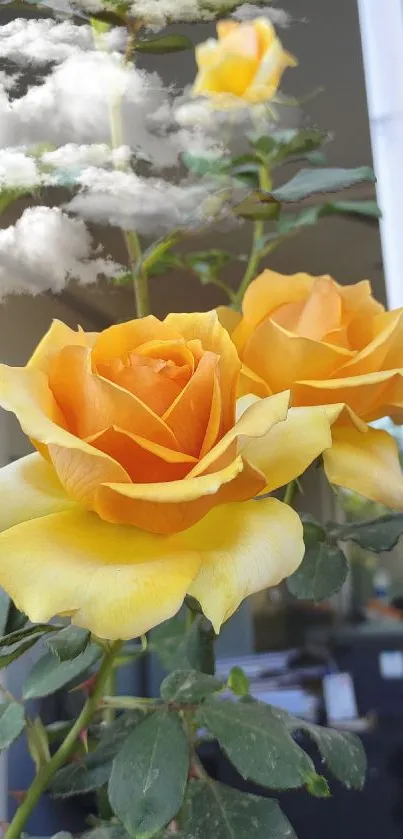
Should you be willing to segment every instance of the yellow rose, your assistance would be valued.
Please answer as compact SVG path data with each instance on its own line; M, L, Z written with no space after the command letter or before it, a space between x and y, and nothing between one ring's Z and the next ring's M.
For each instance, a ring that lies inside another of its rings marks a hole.
M331 482L348 488L392 508L403 510L403 482L395 441L386 431L368 428L367 423L388 415L398 423L403 422L403 309L388 312L372 297L370 284L366 281L350 286L341 286L328 276L314 277L302 273L287 277L266 269L249 287L244 297L242 317L222 308L220 317L227 325L243 362L242 391L265 396L291 388L293 406L325 405L332 424L333 446L324 453L325 470Z
M32 621L46 621L58 613L71 615L73 622L109 639L137 637L178 611L187 592L196 597L217 631L246 595L277 583L295 570L303 556L302 528L297 514L276 499L250 500L259 493L273 490L302 472L330 442L329 422L323 409L314 408L308 417L288 410L289 392L266 399L244 398L235 409L240 362L233 343L214 312L202 314L170 314L163 323L152 316L115 326L99 334L75 332L60 322L54 322L25 368L0 367L0 403L14 414L39 451L0 470L0 583Z
M202 95L224 101L231 97L235 97L251 104L269 101L273 99L278 89L282 75L286 68L296 66L296 60L283 47L270 21L262 17L249 22L222 21L217 24L218 40L210 39L196 47L196 59L199 71L193 89L194 95Z

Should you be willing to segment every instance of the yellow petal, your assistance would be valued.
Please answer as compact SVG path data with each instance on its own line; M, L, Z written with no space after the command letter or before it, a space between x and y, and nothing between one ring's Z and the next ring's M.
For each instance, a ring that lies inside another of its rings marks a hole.
M104 330L98 335L92 350L92 361L94 369L100 363L107 361L113 358L125 358L138 347L147 342L154 340L161 341L178 340L181 336L176 334L153 315L114 325Z
M68 509L74 504L64 491L53 468L37 453L33 453L14 462L0 469L0 531L4 530L29 519L37 518Z
M278 308L284 304L303 302L310 295L314 278L306 274L284 275L267 269L249 285L243 299L242 306L243 318L234 332L233 339L239 352L243 351L244 346L249 337L260 323Z
M185 594L200 565L200 556L193 548L189 548L175 538L157 537L133 528L120 527L103 522L93 513L74 510L19 524L0 535L0 583L33 622L45 622L57 614L69 614L77 625L87 628L101 638L114 639L126 639L139 636L175 614L181 606Z
M311 408L290 408L285 420L274 425L266 435L248 441L242 445L242 455L251 465L261 471L266 477L267 485L264 491L269 492L282 486L303 474L313 461L332 445L332 439L329 420L325 411L321 406ZM251 403L258 401L255 397L245 397L238 401L238 411L242 414Z
M221 54L221 47L216 39L211 38L196 46L195 53L196 62L199 70L204 70L209 68L217 63L218 58Z
M216 61L206 68L201 70L196 78L193 89L193 95L229 94L238 97L242 97L254 78L258 67L258 58L252 55L245 55L220 52L216 57Z
M49 371L53 357L62 349L66 346L70 346L91 347L96 337L94 333L86 333L82 330L75 331L59 320L55 319L52 323L49 329L36 348L29 361L27 366L36 368L47 374Z
M388 411L382 410L383 406L393 405L402 394L403 369L394 369L348 377L323 380L297 381L293 387L293 405L320 405L336 403L346 403L359 416L368 421L383 416L388 415Z
M330 482L356 492L363 496L397 510L403 511L403 478L399 461L397 444L391 435L385 431L371 428L365 433L351 427L337 427L333 428L333 446L324 453L325 471Z
M15 414L24 432L28 437L48 446L49 454L58 476L67 493L77 500L91 507L95 488L102 482L131 481L123 468L114 460L68 432L54 421L57 410L57 406L48 386L46 377L41 371L30 368L13 368L0 364L0 405Z
M327 379L347 361L352 357L353 353L341 347L316 341L306 337L297 335L285 329L273 320L269 318L259 325L247 341L243 351L242 359L245 364L266 382L273 392L277 392L293 386L295 382L312 378L317 380L322 379Z
M281 422L286 418L290 399L290 392L286 391L263 399L252 398L249 402L247 396L243 409L239 411L238 418L236 424L198 464L189 472L188 479L210 472L214 467L227 454L237 441L240 452L246 447L250 439L263 438L277 423ZM237 405L239 410L239 399Z
M271 498L262 500L231 504L216 508L190 531L185 534L190 543L200 547L202 561L199 573L188 590L200 603L205 614L218 632L222 623L232 615L245 597L277 584L294 572L302 560L304 553L303 533L300 519L294 511L281 502Z
M221 324L227 331L231 335L232 333L239 324L243 316L237 311L226 306L218 306L216 310L218 318Z

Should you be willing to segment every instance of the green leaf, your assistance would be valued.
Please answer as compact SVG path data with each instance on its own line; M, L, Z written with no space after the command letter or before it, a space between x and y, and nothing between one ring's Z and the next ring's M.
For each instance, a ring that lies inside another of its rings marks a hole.
M278 218L281 208L280 203L270 194L259 193L248 197L234 208L234 214L247 220L272 220Z
M7 625L5 635L11 634L12 632L20 630L25 626L28 621L28 617L18 609L15 605L13 601L10 601L9 611Z
M231 173L232 177L244 184L248 185L256 189L260 187L260 165L258 161L253 163L244 163L231 168Z
M20 735L24 729L25 725L24 709L21 704L13 701L8 701L0 704L0 750L8 748Z
M299 730L307 734L316 744L324 761L334 776L348 788L362 789L365 781L366 769L366 758L363 746L359 738L353 734L338 731L309 723L291 716L284 711L275 708L275 715L283 721L292 734Z
M375 183L375 177L370 167L362 167L354 169L328 168L322 169L303 169L287 183L271 192L272 196L279 202L297 202L314 194L325 192L336 192L353 186L363 182Z
M316 521L310 514L300 515L303 523L303 536L305 547L308 549L317 546L317 544L326 540L326 531L324 527Z
M0 636L2 636L6 633L10 607L10 599L4 589L0 588Z
M151 39L136 42L135 51L141 53L162 54L179 52L190 49L193 49L193 43L187 36L175 34L177 35L165 35Z
M17 630L0 639L0 669L6 667L13 661L20 657L40 640L46 632L51 631L56 628L46 625L37 625L35 626Z
M316 774L314 766L310 758L293 740L284 724L278 718L270 706L252 702L217 702L209 701L201 706L197 714L197 719L201 726L205 726L218 740L221 746L242 777L272 789L290 789L300 787L306 784L311 776Z
M67 765L55 774L51 787L51 792L54 797L66 798L77 795L89 793L100 788L108 782L112 769L112 762L129 734L143 719L145 715L139 712L128 712L118 717L116 721L109 725L102 734L98 745L94 750L85 755L81 759Z
M251 139L251 143L254 149L258 152L260 157L266 158L270 156L277 148L277 143L273 134L266 136L261 136L256 139Z
M204 699L209 695L222 690L224 686L223 683L211 676L200 672L196 670L179 670L171 673L163 680L161 687L161 696L164 701L175 703L197 703Z
M327 162L327 159L324 153L320 151L312 151L305 155L306 159L311 165L316 166L325 166Z
M178 812L183 802L189 766L189 749L184 730L178 715L168 711L156 711L138 726L128 737L114 761L109 786L109 797L112 808L129 833L139 839L148 839L170 822Z
M90 632L75 626L70 625L51 635L46 642L49 649L60 661L68 661L74 659L86 649L90 641Z
M228 167L230 163L229 159L221 154L211 154L203 156L196 155L190 152L186 152L182 155L182 159L187 169L200 176L209 175L221 175L228 171Z
M186 659L189 663L190 668L212 675L214 675L215 669L215 655L214 646L215 634L211 625L202 614L197 616L186 636L184 643L184 650Z
M287 578L287 586L292 595L300 599L308 599L317 602L327 598L339 591L346 579L348 571L348 562L343 552L336 546L323 542L314 547L307 549L301 564L293 574Z
M59 662L55 656L50 652L43 655L35 664L31 670L23 686L23 698L26 700L46 696L58 690L67 685L78 677L83 675L89 668L93 666L101 654L101 650L99 646L91 643L85 651L72 661L67 661Z
M148 648L150 652L155 652L162 666L168 671L185 668L191 666L187 658L185 649L187 637L186 632L186 623L183 615L177 615L156 627L150 634L150 636Z
M46 633L58 631L59 627L49 624L37 624L27 627L22 627L0 638L0 648L7 647L19 642L27 639L32 636L36 636L40 637Z
M150 637L149 650L156 653L163 667L168 671L188 669L194 669L213 675L215 670L214 653L214 633L210 625L203 615L198 615L188 630L185 619L183 615L178 615L165 622L151 632Z
M172 270L183 270L184 266L184 261L182 256L169 251L153 262L148 271L148 276L158 276ZM130 279L132 282L132 277L130 274Z
M330 791L328 783L324 776L317 775L309 780L306 786L308 793L313 796L319 798L326 798L330 796Z
M228 686L236 696L245 696L249 694L250 686L250 682L248 678L242 669L242 668L235 666L231 669L228 679Z
M286 129L282 131L274 132L271 139L275 142L276 146L273 157L276 163L282 162L290 157L308 155L321 147L328 138L326 133L317 129L306 129L300 130Z
M187 794L183 829L185 836L194 839L245 839L297 839L290 824L275 800L244 793L211 780L190 780Z
M370 200L366 201L341 201L333 202L327 205L328 209L328 214L337 214L361 217L378 220L382 215L381 211L376 201Z
M277 221L277 229L279 233L286 234L304 227L314 226L321 218L330 216L339 215L364 219L368 221L378 220L381 214L378 206L375 201L351 201L347 202L328 202L324 204L313 207L309 207L298 214L282 214Z
M364 549L378 553L390 551L395 547L403 533L403 514L396 514L390 513L373 520L341 525L331 523L328 525L330 538L342 541L352 541L358 544Z
M82 835L81 839L128 839L128 834L122 825L116 822L102 822L89 831L87 831Z

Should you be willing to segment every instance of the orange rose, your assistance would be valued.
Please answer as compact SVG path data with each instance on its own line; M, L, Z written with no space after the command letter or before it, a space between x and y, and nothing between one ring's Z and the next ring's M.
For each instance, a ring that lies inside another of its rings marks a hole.
M291 388L293 406L325 406L332 424L333 446L323 454L325 467L330 482L349 488L393 508L403 510L403 483L396 444L387 432L370 428L365 424L388 415L397 422L403 422L403 309L388 312L372 297L370 285L367 280L351 286L341 286L328 276L312 277L303 273L285 277L267 269L249 287L244 297L242 317L223 309L220 316L227 324L244 365L241 390L265 396Z
M313 409L309 417L288 410L289 392L265 399L241 399L235 414L240 362L234 345L215 314L171 314L162 322L152 316L112 327L99 334L78 333L55 321L25 368L0 367L0 404L14 413L39 452L0 470L1 515L0 554L0 582L33 621L46 621L57 613L70 614L74 622L105 638L133 638L173 615L179 608L187 591L197 598L217 630L246 595L280 581L298 566L304 551L299 516L276 499L250 500L287 482L301 472L330 442L329 422L323 409Z

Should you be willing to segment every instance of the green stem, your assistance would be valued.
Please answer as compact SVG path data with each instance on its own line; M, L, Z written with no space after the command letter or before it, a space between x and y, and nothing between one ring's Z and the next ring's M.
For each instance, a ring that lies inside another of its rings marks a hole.
M246 269L237 292L234 296L233 303L238 309L241 305L243 297L250 283L255 277L258 272L263 254L262 247L262 239L264 235L265 225L264 220L256 220L253 226L253 233L252 248ZM270 192L272 185L272 181L270 173L266 165L261 165L259 172L259 176L260 188L266 192Z
M142 254L139 239L135 231L125 231L124 236L130 262L130 267L132 275L135 298L137 317L140 318L150 314L150 305L148 281L148 276L144 266L141 264Z
M66 762L74 750L80 732L88 726L96 712L106 684L113 666L113 662L121 647L122 642L118 641L111 645L110 649L106 653L97 675L95 686L91 695L87 700L79 716L63 742L49 761L43 765L30 786L23 802L16 812L8 828L4 834L3 839L19 839L31 813L39 801L42 794L48 787L54 775Z
M298 486L297 480L292 480L287 485L283 499L283 503L287 504L287 505L291 506L295 496Z

